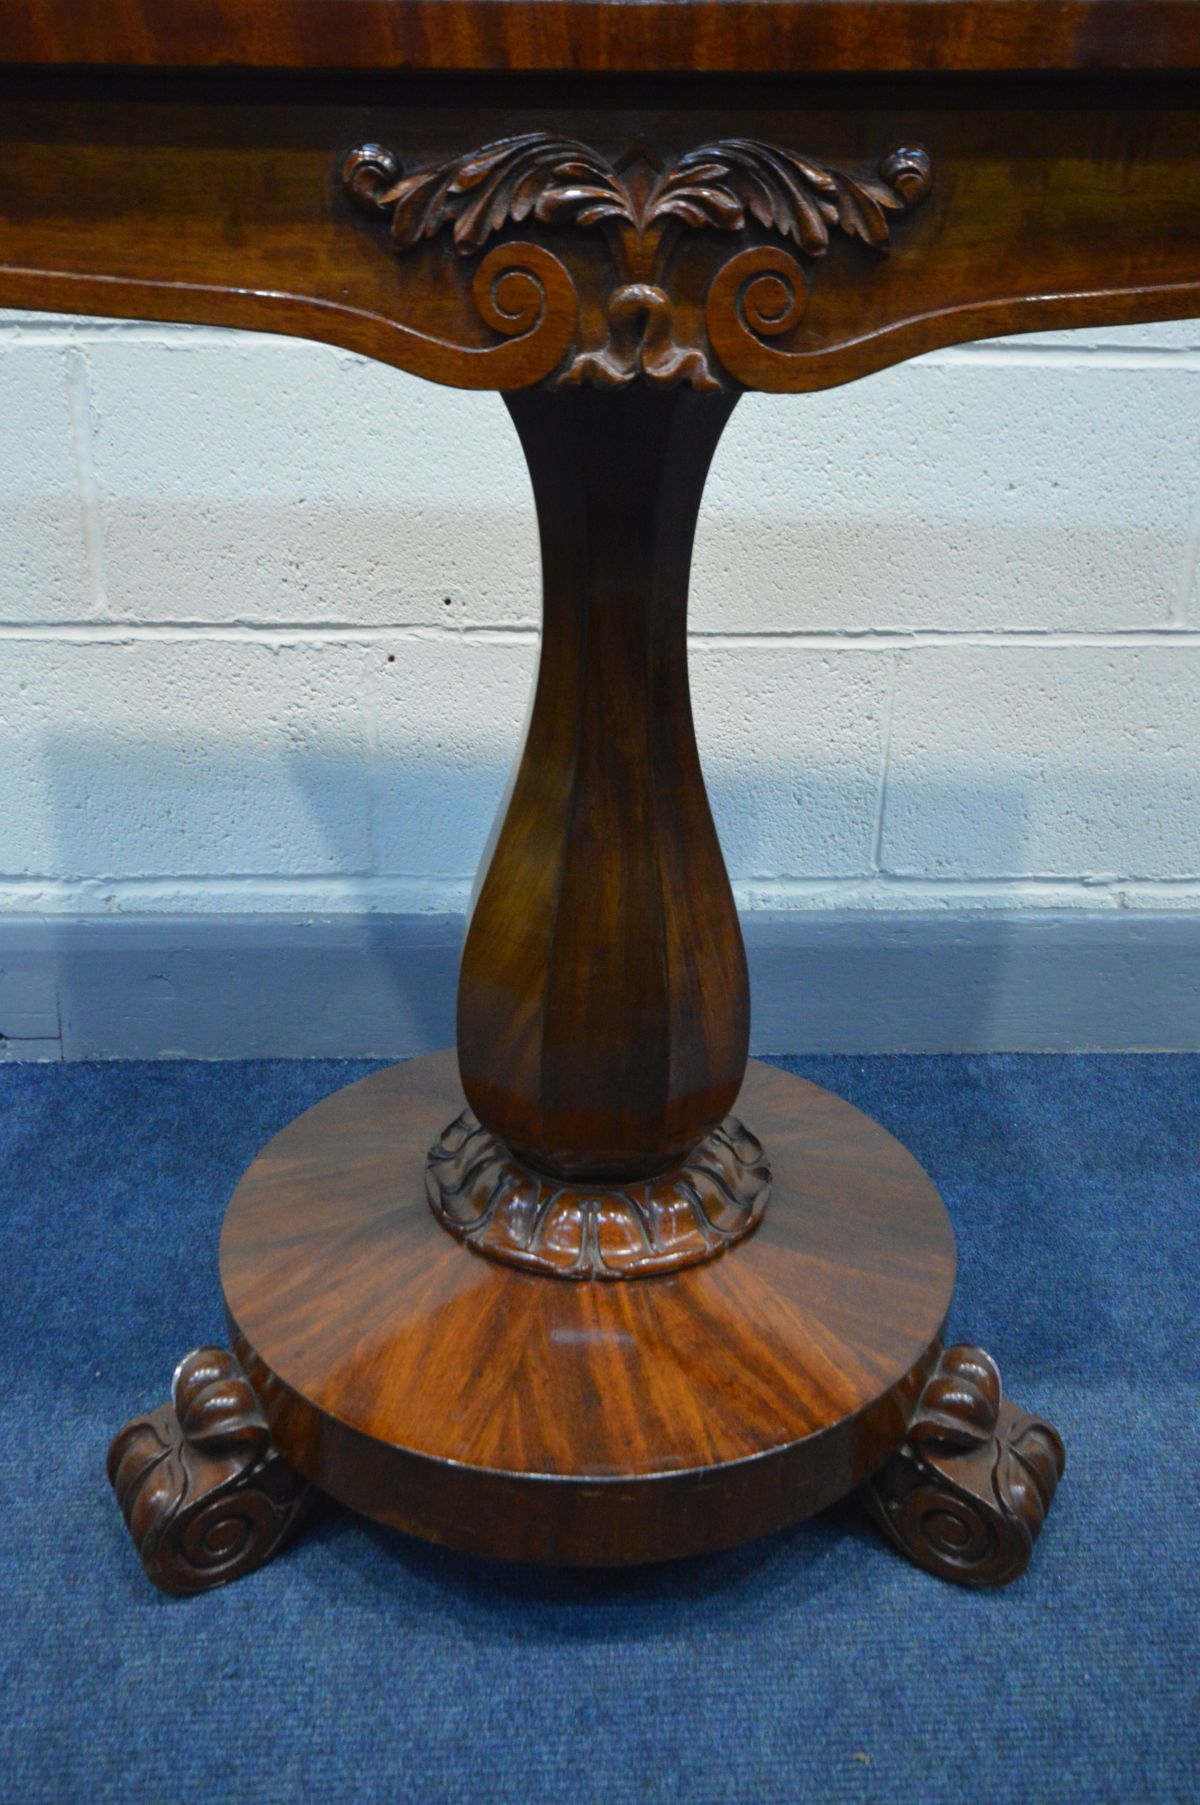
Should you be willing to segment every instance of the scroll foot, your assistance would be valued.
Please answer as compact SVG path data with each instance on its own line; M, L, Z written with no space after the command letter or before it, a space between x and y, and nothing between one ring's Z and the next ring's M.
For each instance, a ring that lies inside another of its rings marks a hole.
M237 1359L225 1350L206 1346L184 1357L173 1375L172 1402L128 1423L116 1436L108 1454L108 1475L149 1579L163 1591L182 1597L215 1588L258 1568L278 1551L313 1501L314 1491L276 1452L258 1399Z
M1065 1453L1057 1431L1002 1397L999 1368L983 1349L961 1344L944 1350L920 1397L903 1444L861 1492L867 1510L881 1531L916 1564L942 1578L973 1587L996 1587L1010 1582L1025 1570L1064 1469Z

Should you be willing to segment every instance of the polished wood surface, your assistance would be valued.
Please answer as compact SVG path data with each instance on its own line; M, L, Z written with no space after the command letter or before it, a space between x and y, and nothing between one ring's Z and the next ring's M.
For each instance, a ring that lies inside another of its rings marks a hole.
M460 256L475 257L507 225L571 226L602 236L612 279L571 284L580 313L570 358L554 373L551 388L624 387L641 378L652 388L688 386L706 393L729 387L721 372L751 386L780 386L796 359L765 342L788 334L803 317L807 293L804 261L825 258L835 241L859 241L882 255L891 249L893 220L923 203L933 184L932 159L921 146L896 146L880 158L876 172L859 175L758 138L720 138L667 158L643 140L614 162L575 137L540 129L513 134L406 175L388 147L370 143L351 150L342 167L342 186L364 212L388 219L391 250L400 257L444 233ZM537 271L564 267L532 243L519 240L494 246L477 268L471 291L477 307L498 330L532 327ZM671 280L689 233L743 234L756 224L782 243L738 245L709 281Z
M469 927L459 987L458 1046L465 1097L479 1120L533 1167L550 1174L594 1180L647 1178L676 1162L730 1112L742 1081L748 1044L749 992L740 928L696 753L687 678L686 610L693 535L704 478L734 399L678 389L659 396L639 388L623 393L520 394L507 397L530 467L539 514L543 579L541 666L524 751Z
M334 1497L385 1522L459 1548L519 1560L621 1565L733 1544L815 1511L865 1480L896 1445L934 1359L954 1280L954 1236L931 1180L892 1136L839 1098L754 1061L737 1107L772 1146L773 1202L757 1232L718 1261L664 1278L571 1284L473 1258L435 1222L420 1188L423 1154L461 1098L450 1052L394 1067L338 1092L288 1126L257 1158L231 1200L221 1240L220 1269L235 1350L256 1385L283 1458Z
M1065 1449L1056 1430L1003 1397L999 1369L984 1349L962 1345L944 1349L919 1399L902 1444L864 1488L862 1497L873 1519L893 1543L916 1564L939 1577L974 1588L1005 1586L1025 1571L1065 1468Z
M717 78L639 88L589 77L456 79L450 76L96 71L0 68L0 304L257 328L323 339L449 385L505 390L621 380L796 392L846 381L937 346L1000 333L1200 313L1200 85L1190 76L959 77ZM520 186L486 233L458 235L450 222L407 243L363 189L343 180L348 155L376 145L404 181L466 166L473 181L487 146L537 135L572 144L586 180L631 193L630 212L672 171L707 171L660 221L632 232L639 266L628 274L617 219L570 200L567 174L537 193ZM929 187L920 189L904 154L928 158ZM857 197L874 191L904 204L865 209Z
M771 1169L760 1141L732 1115L701 1139L669 1170L650 1179L600 1183L550 1176L517 1160L508 1147L465 1110L442 1134L429 1155L425 1179L426 1196L439 1223L475 1253L526 1270L574 1280L643 1278L714 1260L756 1229L770 1199Z
M318 1499L310 1486L281 1458L273 1443L259 1398L236 1359L224 1349L205 1346L182 1359L173 1377L171 1402L126 1424L113 1440L108 1454L107 1473L147 1577L161 1590L173 1596L189 1596L218 1587L257 1569L276 1553L303 1522Z
M509 70L748 73L884 70L1035 70L1200 68L1200 9L1189 0L103 0L6 0L0 12L0 60L167 66L255 65L310 69Z

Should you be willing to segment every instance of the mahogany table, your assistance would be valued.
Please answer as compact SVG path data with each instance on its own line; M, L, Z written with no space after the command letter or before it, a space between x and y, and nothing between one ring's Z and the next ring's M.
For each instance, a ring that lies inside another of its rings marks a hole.
M533 712L465 941L456 1050L387 1069L326 1099L274 1138L238 1184L221 1235L221 1273L233 1352L201 1348L176 1370L172 1403L121 1430L108 1469L149 1576L167 1591L193 1593L245 1573L273 1554L319 1491L399 1528L461 1548L521 1560L626 1564L718 1548L796 1520L854 1489L898 1547L935 1573L973 1585L999 1585L1024 1569L1064 1464L1058 1435L1005 1399L988 1354L940 1344L954 1279L954 1236L932 1181L886 1132L833 1095L747 1059L748 991L739 927L697 760L688 693L685 622L692 537L709 458L743 389L799 394L977 335L1200 313L1200 5L1184 0L225 0L8 0L0 17L0 304L256 328L326 340L442 383L501 391L529 462L540 520L545 624Z

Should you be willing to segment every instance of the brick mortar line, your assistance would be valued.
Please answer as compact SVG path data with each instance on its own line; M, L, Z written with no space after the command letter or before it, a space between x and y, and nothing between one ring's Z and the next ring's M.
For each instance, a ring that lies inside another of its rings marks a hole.
M737 887L764 895L771 891L823 893L887 889L916 893L975 892L1010 889L1101 896L1122 890L1177 892L1200 887L1200 873L1171 876L1127 875L1005 875L929 878L884 871L864 871L859 873L800 877L734 873L730 881ZM196 890L235 887L252 891L257 887L278 893L345 888L364 891L416 884L434 888L470 887L472 876L464 873L395 872L375 873L349 871L330 873L262 873L144 874L139 876L17 875L0 873L0 889L15 891L75 890L85 892Z
M1200 368L1200 342L1192 346L1118 346L1022 345L1015 339L1007 343L973 343L947 347L926 354L919 360L930 365L950 365L1018 364L1022 366L1129 369L1146 365L1179 367L1194 371Z
M77 344L67 346L64 360L72 453L80 515L81 539L90 601L96 622L107 624L111 617L107 599L104 563L104 540L94 456L95 422L91 390L90 372L85 353Z
M1179 585L1170 605L1167 625L1173 629L1187 629L1191 612L1193 599L1200 576L1200 492L1196 497L1192 519L1185 549Z
M60 326L42 321L26 324L0 318L0 347L9 345L32 349L62 345L64 341L145 343L175 349L198 348L315 347L334 356L367 362L346 349L297 336L237 329L97 318L78 323L65 319ZM1200 342L1192 346L1064 344L1038 345L1023 343L1020 334L1007 340L970 342L942 347L905 362L922 362L929 365L1002 363L1044 367L1048 365L1124 368L1150 364L1200 369Z
M883 853L891 762L891 751L897 701L900 685L904 654L898 649L894 654L888 680L880 739L880 752L875 817L873 825L871 862L873 870L881 876L884 872Z
M205 640L228 644L364 646L397 642L437 644L530 645L537 642L540 629L532 623L503 626L474 625L455 627L410 625L324 624L299 625L216 622L138 622L103 620L77 622L0 622L0 640L37 643L124 644L139 642L188 643ZM1033 629L768 629L760 632L719 629L692 629L688 635L690 645L698 651L787 649L893 651L948 646L1117 649L1162 646L1200 648L1200 627L1166 623L1160 626L1109 630Z

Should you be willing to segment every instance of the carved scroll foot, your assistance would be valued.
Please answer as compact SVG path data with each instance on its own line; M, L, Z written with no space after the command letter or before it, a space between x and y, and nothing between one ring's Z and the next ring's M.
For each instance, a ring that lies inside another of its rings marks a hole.
M994 1587L1008 1583L1025 1571L1065 1466L1064 1444L1054 1429L1002 1397L998 1367L981 1348L959 1345L944 1350L920 1397L903 1444L861 1493L869 1514L889 1539L916 1564L942 1578L973 1587Z
M162 1591L182 1597L215 1588L258 1568L279 1551L315 1498L313 1490L276 1452L257 1397L236 1358L225 1350L206 1346L184 1357L173 1375L172 1402L128 1423L115 1437L108 1455L108 1475L147 1575Z

